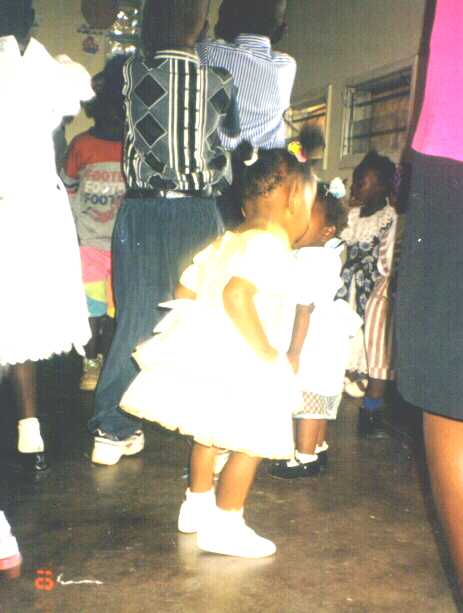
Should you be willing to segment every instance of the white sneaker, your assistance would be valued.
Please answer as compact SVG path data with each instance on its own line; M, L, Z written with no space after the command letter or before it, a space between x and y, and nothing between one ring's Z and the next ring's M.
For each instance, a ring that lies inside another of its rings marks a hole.
M7 571L20 565L22 561L16 538L12 535L10 526L3 512L0 511L0 571Z
M263 558L275 554L276 550L276 546L273 542L258 535L250 528L246 524L241 512L229 512L216 508L212 519L198 531L197 542L199 549L206 552L230 556L246 558Z
M98 429L94 441L94 446L91 458L92 463L104 465L116 465L123 456L131 456L141 452L144 448L145 443L144 434L141 430L136 431L133 435L125 439L120 440L115 436L110 435Z
M204 493L195 493L187 489L185 495L185 501L181 504L178 520L178 530L183 533L190 534L196 533L202 524L208 521L208 518L215 508L215 492L213 489Z
M18 451L21 453L43 453L44 449L44 442L41 435L40 428L40 424L37 418L27 418L18 420Z

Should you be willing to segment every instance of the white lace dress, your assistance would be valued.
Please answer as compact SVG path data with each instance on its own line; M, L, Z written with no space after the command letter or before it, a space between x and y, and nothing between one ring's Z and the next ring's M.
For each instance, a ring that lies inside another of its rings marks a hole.
M0 281L2 285L2 296L0 300L0 365L20 363L29 360L37 361L68 350L74 346L81 349L90 337L86 302L83 290L77 236L66 192L56 174L52 133L64 115L78 114L81 100L91 98L90 77L83 68L64 57L59 62L51 57L43 46L33 39L22 56L15 38L3 36L0 40L0 169Z

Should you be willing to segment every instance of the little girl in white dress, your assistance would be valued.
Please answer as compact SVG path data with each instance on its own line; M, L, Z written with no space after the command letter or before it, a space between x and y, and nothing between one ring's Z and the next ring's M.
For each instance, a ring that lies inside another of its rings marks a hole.
M286 356L285 341L287 304L291 299L293 264L291 245L307 231L315 192L315 182L309 167L284 150L262 151L257 161L247 168L244 185L247 221L234 232L229 232L198 254L181 279L176 300L166 306L172 309L156 329L156 335L136 350L135 358L142 370L122 399L121 407L131 414L154 421L194 438L190 469L190 487L180 511L178 525L180 532L197 533L198 547L204 551L243 557L263 557L274 554L276 547L272 542L259 536L244 523L243 507L261 458L284 459L294 454L291 414L300 405L301 397L295 377ZM232 452L220 476L215 494L213 486L215 456L222 447Z

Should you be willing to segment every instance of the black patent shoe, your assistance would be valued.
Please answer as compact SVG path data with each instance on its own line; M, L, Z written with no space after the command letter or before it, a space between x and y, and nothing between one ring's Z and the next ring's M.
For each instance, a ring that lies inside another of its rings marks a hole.
M387 438L387 434L384 428L383 421L383 414L381 410L370 411L360 406L357 426L359 435L364 438Z
M276 478L287 479L291 479L309 477L317 476L320 472L320 462L318 458L316 461L307 463L299 463L294 466L288 466L286 461L272 463L268 471L270 475Z
M28 453L20 454L21 458L21 464L24 471L30 474L41 474L49 470L49 465L46 454L43 452L39 453Z

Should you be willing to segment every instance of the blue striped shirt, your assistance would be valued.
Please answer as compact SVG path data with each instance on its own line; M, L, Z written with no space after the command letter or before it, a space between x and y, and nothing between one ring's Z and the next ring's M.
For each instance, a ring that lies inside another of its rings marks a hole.
M240 34L232 44L219 40L206 41L198 44L198 53L203 64L212 67L220 67L226 69L232 76L237 90L237 100L240 117L241 133L239 137L231 138L225 134L220 134L223 146L228 150L234 150L242 140L248 140L253 146L269 149L285 146L285 124L282 116L289 106L296 73L296 61L289 55L272 50L270 39L264 36L248 34Z

